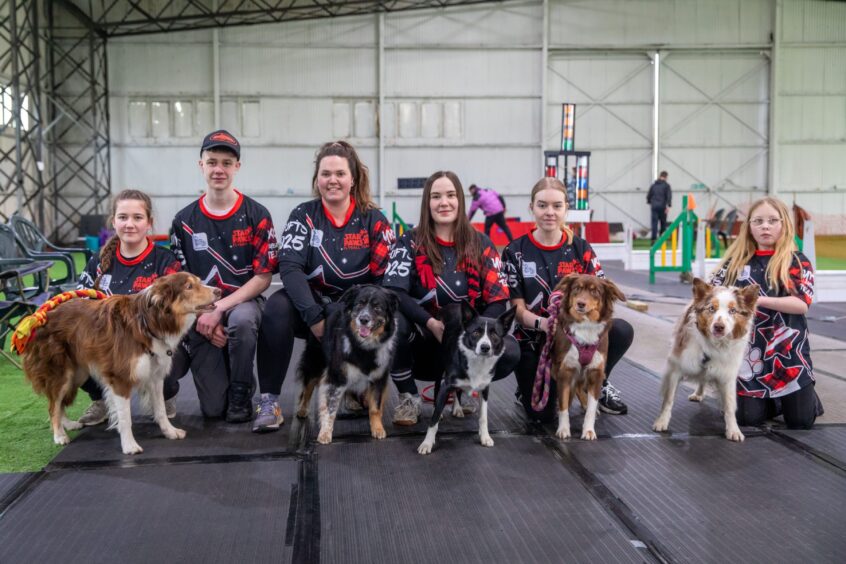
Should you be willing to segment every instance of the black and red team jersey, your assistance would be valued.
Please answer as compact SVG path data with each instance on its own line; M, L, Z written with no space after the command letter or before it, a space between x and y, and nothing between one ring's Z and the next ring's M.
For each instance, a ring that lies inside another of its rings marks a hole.
M477 311L482 312L488 305L509 299L509 292L498 252L488 237L478 232L481 261L478 269L459 263L454 243L437 240L443 261L440 275L435 275L426 255L414 240L416 230L410 230L401 236L391 254L391 259L383 282L384 286L404 291L434 317L443 306L467 300ZM424 320L412 319L418 323Z
M572 273L592 274L604 279L605 275L598 259L590 244L582 238L574 236L572 242L568 244L563 233L561 241L557 245L545 246L536 241L531 232L512 241L504 250L502 258L512 298L521 298L525 301L527 309L537 315L545 316L549 297L560 279ZM515 336L519 340L534 340L536 332L522 327L518 325Z
M392 227L380 210L374 208L362 214L352 198L343 222L337 225L321 199L315 199L298 206L292 211L280 239L279 270L286 291L307 324L311 325L323 318L323 303L336 301L345 290L357 284L380 283L388 263L389 252L395 238ZM304 274L308 287L303 287L302 278Z
M154 282L159 277L181 271L181 264L174 254L168 249L156 245L150 239L145 250L139 255L131 259L127 259L121 254L119 242L109 269L100 280L99 289L107 295L123 295L134 294L143 290ZM79 289L90 289L94 287L94 282L101 273L100 260L99 256L94 256L89 261L79 280Z
M182 263L184 269L200 277L204 283L220 288L224 297L237 290L255 275L275 272L277 267L277 244L272 219L267 209L256 201L236 191L237 201L230 211L222 215L214 215L204 205L205 195L190 204L177 213L173 221L171 232L171 248Z
M810 354L809 333L805 315L784 313L758 306L746 358L741 366L738 378L738 395L759 398L774 398L788 395L814 382L813 369ZM814 294L814 274L812 266L806 256L799 252L794 253L793 261L790 267L788 288L771 288L766 277L766 269L773 251L758 251L743 269L734 285L741 288L755 283L761 287L760 295L772 297L795 296L811 306ZM711 284L718 286L724 285L728 265L713 274Z

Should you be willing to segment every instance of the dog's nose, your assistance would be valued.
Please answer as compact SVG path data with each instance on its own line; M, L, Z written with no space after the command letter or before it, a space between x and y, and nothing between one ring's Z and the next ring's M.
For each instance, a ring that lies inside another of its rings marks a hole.
M363 316L359 316L359 323L366 326L370 323L371 319L370 317L366 315L361 315Z
M213 294L215 298L219 299L220 298L222 294L220 289L218 288L214 288L213 290Z
M481 353L486 354L490 352L491 348L490 344L486 343L482 343L481 345L480 343L480 349Z
M713 328L714 332L720 334L724 332L725 328L724 324L718 323L714 323Z
M582 310L586 308L586 303L582 301L577 301L576 304L578 309Z

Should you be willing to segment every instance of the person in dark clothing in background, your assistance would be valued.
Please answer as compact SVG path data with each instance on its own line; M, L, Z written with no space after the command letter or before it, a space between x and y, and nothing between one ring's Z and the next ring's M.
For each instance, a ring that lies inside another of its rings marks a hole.
M659 235L663 233L667 227L667 216L671 207L672 197L671 187L667 181L668 175L667 171L661 171L657 180L650 186L647 197L647 202L650 206L651 210L651 243L654 244Z

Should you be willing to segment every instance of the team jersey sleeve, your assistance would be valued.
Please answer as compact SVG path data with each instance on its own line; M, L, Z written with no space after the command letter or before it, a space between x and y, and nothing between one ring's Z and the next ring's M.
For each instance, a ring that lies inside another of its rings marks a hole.
M798 252L794 254L794 259L789 269L789 286L788 290L790 295L798 298L804 301L807 305L811 305L814 295L814 272L813 267L808 259L804 254Z
M391 250L395 241L395 234L390 224L383 214L377 210L370 211L373 217L372 226L370 233L370 262L369 264L370 272L374 279L374 283L379 284L381 282L389 263Z
M183 269L187 269L186 261L183 246L181 224L178 214L174 219L172 224L170 233L171 249L176 258L181 264Z
M708 281L712 286L724 286L729 265L727 261L725 264L721 265L713 272L712 272Z
M502 264L509 290L511 299L524 299L523 285L524 281L520 262L517 258L515 251L510 244L503 250L502 259Z
M94 287L94 283L98 275L98 270L100 262L99 255L94 255L88 262L79 279L77 289L91 289Z
M325 317L324 309L316 300L309 286L304 270L307 263L307 252L312 230L308 224L305 211L300 205L291 212L281 237L278 263L279 273L286 292L307 325L312 326Z
M403 234L390 251L388 264L383 279L383 286L400 290L408 293L411 289L413 280L418 276L415 257L416 251L413 239L413 235L410 231ZM434 273L430 273L434 278Z
M500 256L489 239L484 238L482 242L483 247L480 268L479 278L481 286L481 295L483 303L487 305L503 300L508 300L510 295L505 273Z
M253 258L252 265L254 274L271 274L277 271L278 267L277 242L272 218L267 210L262 210L263 212L258 221L253 231L253 235L251 243L253 250Z
M599 260L595 252L589 243L583 239L579 238L574 240L574 250L576 253L576 258L581 262L584 273L594 275L600 278L605 278L605 274L602 268Z

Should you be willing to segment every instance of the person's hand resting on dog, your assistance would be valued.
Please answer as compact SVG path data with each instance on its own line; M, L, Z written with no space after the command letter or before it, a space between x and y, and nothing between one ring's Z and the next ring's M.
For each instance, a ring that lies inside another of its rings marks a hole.
M443 322L434 318L430 318L426 324L427 329L434 335L438 342L442 342L445 327Z
M222 313L217 310L212 312L202 314L197 318L196 331L205 337L215 346L222 349L227 343L227 337L221 322L222 320Z

